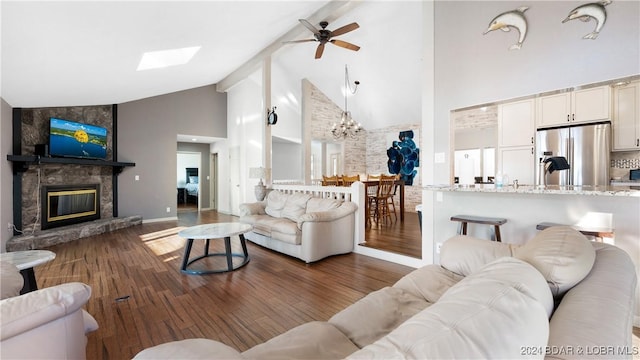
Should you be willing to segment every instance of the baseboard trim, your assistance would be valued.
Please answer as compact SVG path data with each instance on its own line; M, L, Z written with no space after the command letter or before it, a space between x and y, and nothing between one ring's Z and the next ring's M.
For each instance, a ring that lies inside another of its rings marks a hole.
M141 222L144 224L147 223L151 223L169 221L177 221L178 219L178 217L176 216L174 217L161 218L149 219L145 219Z

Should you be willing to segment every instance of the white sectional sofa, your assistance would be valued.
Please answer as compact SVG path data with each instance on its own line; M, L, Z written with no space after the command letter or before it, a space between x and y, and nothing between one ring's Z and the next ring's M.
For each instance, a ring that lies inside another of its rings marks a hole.
M611 245L591 242L578 232L568 227L553 227L540 232L522 247L463 236L457 236L446 241L441 250L441 265L429 265L411 272L392 286L373 292L332 317L327 322L315 321L301 325L241 353L222 343L206 339L189 339L167 343L143 350L135 359L165 359L180 358L203 359L377 359L531 358L572 359L597 358L631 358L635 350L632 345L632 329L635 292L637 281L633 263L625 252Z
M331 255L344 254L353 251L354 241L356 203L314 197L309 194L299 192L290 194L275 190L270 192L263 202L240 204L241 217L239 221L253 225L253 230L245 234L245 238L255 243L268 248L300 259L308 263L319 260Z
M0 261L0 283L2 299L0 303L0 358L5 359L86 359L87 333L97 330L98 325L94 318L82 308L91 296L91 288L86 284L75 282L49 287L19 295L20 290L23 285L23 279L15 265Z

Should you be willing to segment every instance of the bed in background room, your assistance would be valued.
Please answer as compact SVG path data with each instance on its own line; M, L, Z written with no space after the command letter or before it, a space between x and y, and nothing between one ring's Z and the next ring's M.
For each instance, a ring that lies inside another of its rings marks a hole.
M198 197L199 181L198 168L186 168L186 182L185 186L186 198L186 203L191 204L198 204Z

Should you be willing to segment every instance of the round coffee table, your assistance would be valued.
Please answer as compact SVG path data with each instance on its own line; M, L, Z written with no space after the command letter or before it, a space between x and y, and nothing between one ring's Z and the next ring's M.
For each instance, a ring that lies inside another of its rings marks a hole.
M178 233L179 236L187 239L185 250L181 267L182 272L188 274L198 274L221 273L235 270L247 264L249 260L245 239L243 234L252 230L252 226L248 224L238 223L215 223L213 224L197 225L183 230ZM188 266L197 261L211 256L225 256L227 261L227 269L196 270L188 269ZM195 258L190 260L189 257L194 240L206 240L204 254ZM224 239L225 243L225 253L209 253L209 244L211 239ZM238 235L244 253L232 253L231 248L231 236ZM233 257L243 258L242 262L234 267L233 262Z
M1 253L0 256L0 260L13 264L21 273L24 279L24 286L20 293L22 294L28 292L34 291L38 289L33 267L44 264L56 258L56 253L46 250L27 250L25 251L20 251Z

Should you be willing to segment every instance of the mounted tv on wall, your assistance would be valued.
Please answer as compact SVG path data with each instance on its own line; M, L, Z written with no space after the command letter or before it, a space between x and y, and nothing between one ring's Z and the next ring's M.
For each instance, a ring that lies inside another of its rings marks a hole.
M50 123L49 152L51 156L69 157L99 159L105 159L107 146L107 128L51 117Z

